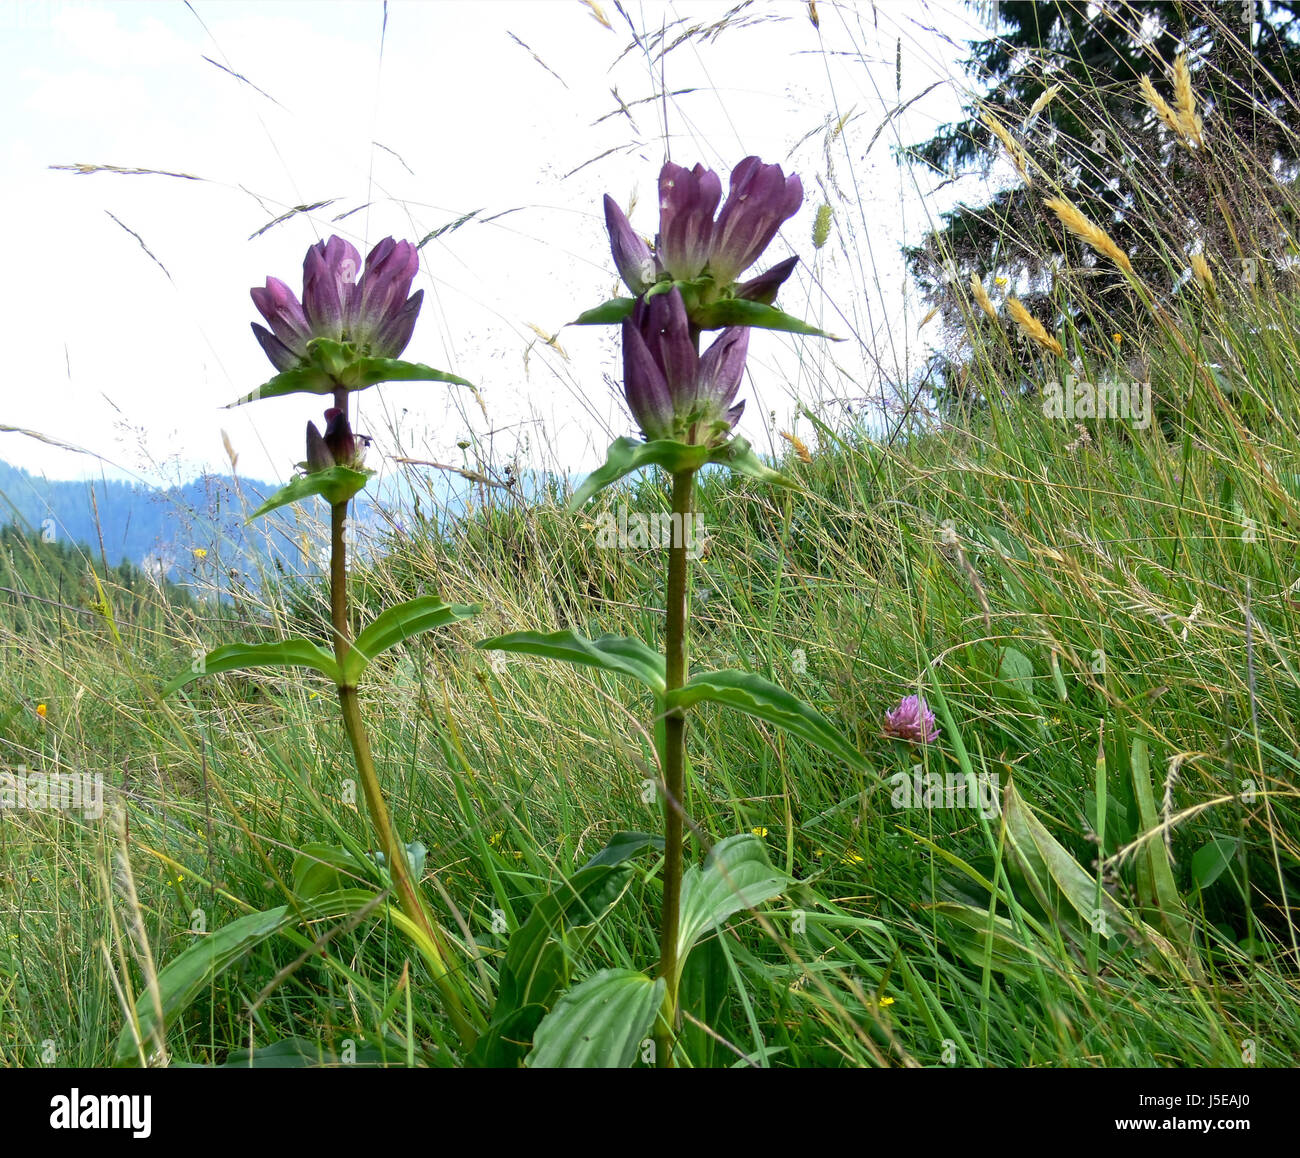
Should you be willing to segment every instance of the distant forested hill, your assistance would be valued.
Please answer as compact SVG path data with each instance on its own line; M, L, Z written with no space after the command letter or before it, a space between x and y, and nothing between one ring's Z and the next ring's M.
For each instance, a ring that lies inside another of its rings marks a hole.
M204 552L203 558L231 560L267 553L267 527L244 528L246 514L276 488L271 484L239 479L248 509L241 502L233 477L207 474L185 485L163 489L113 480L52 481L0 462L0 525L11 524L46 541L76 543L90 548L97 559L101 547L110 567L124 562L171 577L195 558L195 551ZM285 567L296 567L300 547L283 534L272 531L271 549L283 554Z

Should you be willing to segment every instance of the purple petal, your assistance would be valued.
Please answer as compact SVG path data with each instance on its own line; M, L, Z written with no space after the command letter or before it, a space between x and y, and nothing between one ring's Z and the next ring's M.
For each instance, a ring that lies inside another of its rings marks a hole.
M796 175L785 177L779 164L765 165L756 157L747 157L733 170L728 198L713 229L709 267L717 285L728 285L754 262L774 237L781 224L796 212L802 202L803 194L801 182Z
M743 400L726 412L726 418L730 428L734 428L743 413L745 406L745 401Z
M355 248L341 238L335 236L310 248L304 262L304 282L303 307L314 337L343 338L346 321L350 318L356 288L355 284L361 264L359 255Z
M654 258L648 245L632 228L627 218L619 207L609 195L604 196L605 217L614 260L620 275L628 289L636 296L641 295L656 280L656 270Z
M308 422L306 432L306 468L309 474L334 467L335 463L334 459L322 436L314 423Z
M357 288L351 327L355 341L364 342L386 326L405 307L413 278L418 271L419 260L417 248L408 241L396 242L390 237L377 244L368 257L365 271Z
M732 403L741 383L746 360L749 330L745 327L730 327L722 333L700 359L698 379L698 400L706 408L704 412L709 415L721 415Z
M300 354L306 354L306 344L312 336L304 311L297 298L285 283L276 278L268 277L264 288L254 287L249 291L256 307L269 324L272 332L285 346Z
M257 340L274 367L282 372L297 368L301 362L299 356L265 328L256 323L250 323Z
M713 216L721 196L721 183L717 175L698 163L692 171L669 162L662 168L659 180L660 208L660 227L657 254L660 262L675 280L689 280L698 276L708 263L713 232Z
M673 405L667 382L649 347L631 318L626 318L622 324L625 398L646 440L671 437L674 413Z
M674 288L667 293L641 300L640 316L634 307L633 319L665 379L676 413L683 414L694 404L699 374L699 358L690 334L690 328L682 294Z
M735 287L735 297L768 305L773 304L780 287L789 277L800 259L796 256L782 261L764 273Z
M389 315L382 327L371 337L370 348L371 356L377 357L398 358L409 344L425 292L421 289L411 296L399 310Z
M322 440L334 463L347 466L355 466L357 458L357 443L349 424L346 414L342 409L331 407L324 412L327 426Z

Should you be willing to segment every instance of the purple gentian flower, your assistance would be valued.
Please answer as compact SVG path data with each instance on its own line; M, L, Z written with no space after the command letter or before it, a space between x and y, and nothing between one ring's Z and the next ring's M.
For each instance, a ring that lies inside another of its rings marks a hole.
M711 300L725 293L770 305L798 262L793 257L748 282L736 284L736 278L757 260L783 222L797 211L804 195L797 175L785 176L779 164L766 165L753 155L744 159L732 173L729 195L716 222L712 219L721 197L721 179L699 164L690 169L668 162L659 175L660 223L654 251L633 229L622 211L607 194L603 203L615 263L626 285L638 298L658 280L691 281L706 273L712 280Z
M367 439L354 436L344 410L329 407L325 412L326 428L323 437L314 423L308 423L306 433L306 469L308 473L314 473L337 466L345 466L354 470L362 470Z
M902 699L898 706L885 717L884 730L887 735L918 743L932 742L938 738L939 734L934 713L930 710L924 698L912 695Z
M732 405L743 375L748 341L747 327L726 328L702 356L696 352L682 296L676 287L669 292L638 300L631 316L623 321L624 386L628 404L646 440L670 439L693 445L716 445L732 429L742 412L745 404Z
M357 249L336 235L309 248L304 262L303 299L301 304L284 282L268 277L265 288L253 288L250 295L271 330L253 323L255 336L275 368L282 372L300 367L308 357L307 343L319 337L353 344L361 357L397 358L409 343L424 291L406 298L419 263L415 245L387 238L377 244L368 257L364 272L358 279L361 263Z

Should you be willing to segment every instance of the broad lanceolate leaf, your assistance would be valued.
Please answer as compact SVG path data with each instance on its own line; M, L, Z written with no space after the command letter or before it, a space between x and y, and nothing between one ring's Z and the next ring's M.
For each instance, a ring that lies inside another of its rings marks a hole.
M733 326L760 328L826 338L836 341L842 340L802 321L773 306L738 298L725 298L692 310L691 321L705 331Z
M954 902L943 902L926 907L951 923L943 943L980 970L987 964L989 968L1017 981L1030 982L1035 978L1035 966L1047 973L1057 973L1062 967L1062 960L1051 952L1028 945L1014 923L1008 919L971 906Z
M183 952L158 973L157 982L164 1025L157 1027L157 1009L147 990L138 997L136 1005L140 1036L146 1053L150 1052L150 1038L158 1028L163 1037L174 1018L223 972L246 955L267 938L299 921L299 913L287 905L238 918L205 936ZM328 894L303 907L303 916L325 918L344 916L374 905L374 894L364 890L349 889ZM139 1055L131 1025L127 1024L120 1033L115 1052L115 1065L132 1065L138 1063ZM387 911L383 906L377 906L377 912Z
M309 843L303 847L294 860L292 868L292 886L294 895L300 900L310 900L320 895L348 888L357 888L369 880L374 868L361 863L348 849L322 843Z
M768 860L763 841L753 834L744 833L721 840L713 847L703 867L693 866L683 874L678 939L678 972L679 976L691 950L703 935L741 910L750 909L778 895L791 885L792 879L773 867Z
M1107 938L1122 934L1134 938L1138 935L1129 916L1104 890L1098 891L1097 882L1048 831L1008 780L1003 793L1003 814L1011 853L1038 902L1063 930L1068 931L1070 922L1060 903L1062 898L1089 929Z
M525 1063L531 1068L627 1068L633 1063L642 1044L648 1037L663 1000L665 985L663 978L652 981L643 974L625 969L604 969L560 998L551 1012L538 1024L534 1037L534 1046Z
M340 388L355 392L383 381L436 381L465 386L473 385L461 377L421 364L386 358L360 357L354 346L319 337L308 344L310 365L281 373L230 405L235 406L252 401L295 393L331 394Z
M343 683L354 686L367 665L375 656L415 635L475 616L482 610L482 605L447 605L435 596L423 596L388 608L365 628L352 643L343 666Z
M195 998L201 990L232 964L293 919L289 905L254 913L234 920L203 937L160 971L157 978L164 1026L157 1026L157 1010L146 989L136 1003L140 1037L147 1055L151 1050L150 1039L157 1028L163 1037L166 1024ZM138 1062L138 1053L132 1029L129 1023L122 1030L115 1050L115 1065L129 1065Z
M498 992L491 1023L470 1054L469 1065L484 1068L514 1068L522 1064L532 1045L534 1031L570 980L575 963L595 934L599 921L609 912L629 886L633 874L629 865L602 864L582 869L537 901L525 922L511 935L500 974Z
M583 313L570 324L579 325L595 325L618 324L631 314L635 306L636 298L615 298Z
M588 476L575 494L569 505L569 511L575 511L600 492L629 474L647 466L658 465L674 473L687 470L697 470L710 459L709 447L689 445L666 439L647 442L625 436L611 444L604 464Z
M292 639L268 644L231 644L216 649L167 684L162 693L167 696L202 676L255 667L305 666L314 669L338 684L340 680L338 667L333 656L317 645L305 639Z
M799 738L823 748L857 768L866 769L867 762L857 749L814 708L772 682L750 672L734 670L696 673L682 688L668 694L665 698L666 708L688 708L699 702L712 702L732 707L777 726Z
M548 634L529 631L516 632L480 641L474 645L482 650L499 650L539 656L596 668L632 677L657 694L661 694L666 686L665 659L639 640L608 634L591 641L569 629Z
M282 506L316 495L322 496L331 505L347 501L364 488L375 471L357 471L341 465L296 477L264 502L248 519L248 523Z

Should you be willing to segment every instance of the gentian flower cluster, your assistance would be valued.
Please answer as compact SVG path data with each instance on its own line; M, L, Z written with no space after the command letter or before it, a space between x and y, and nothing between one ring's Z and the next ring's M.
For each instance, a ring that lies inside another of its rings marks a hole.
M716 446L725 441L742 412L744 404L733 405L743 372L748 343L747 327L728 326L701 357L698 351L700 310L721 299L736 298L769 306L799 260L790 258L750 281L738 284L735 279L756 261L783 223L798 210L804 194L798 176L785 177L779 165L765 165L756 157L747 157L732 171L729 195L715 221L714 214L721 197L721 179L698 163L692 170L669 162L659 176L660 227L653 250L632 228L625 215L608 194L603 201L613 256L621 277L638 301L623 322L624 386L627 402L647 441L668 440L695 446Z
M418 253L413 243L386 238L374 247L360 276L361 262L357 249L336 235L309 249L304 262L304 285L302 303L283 281L268 276L265 288L252 288L251 297L271 330L252 322L253 333L272 364L281 372L299 368L309 360L308 343L319 338L352 344L358 357L398 358L410 340L423 297L423 290L406 297L418 268Z

